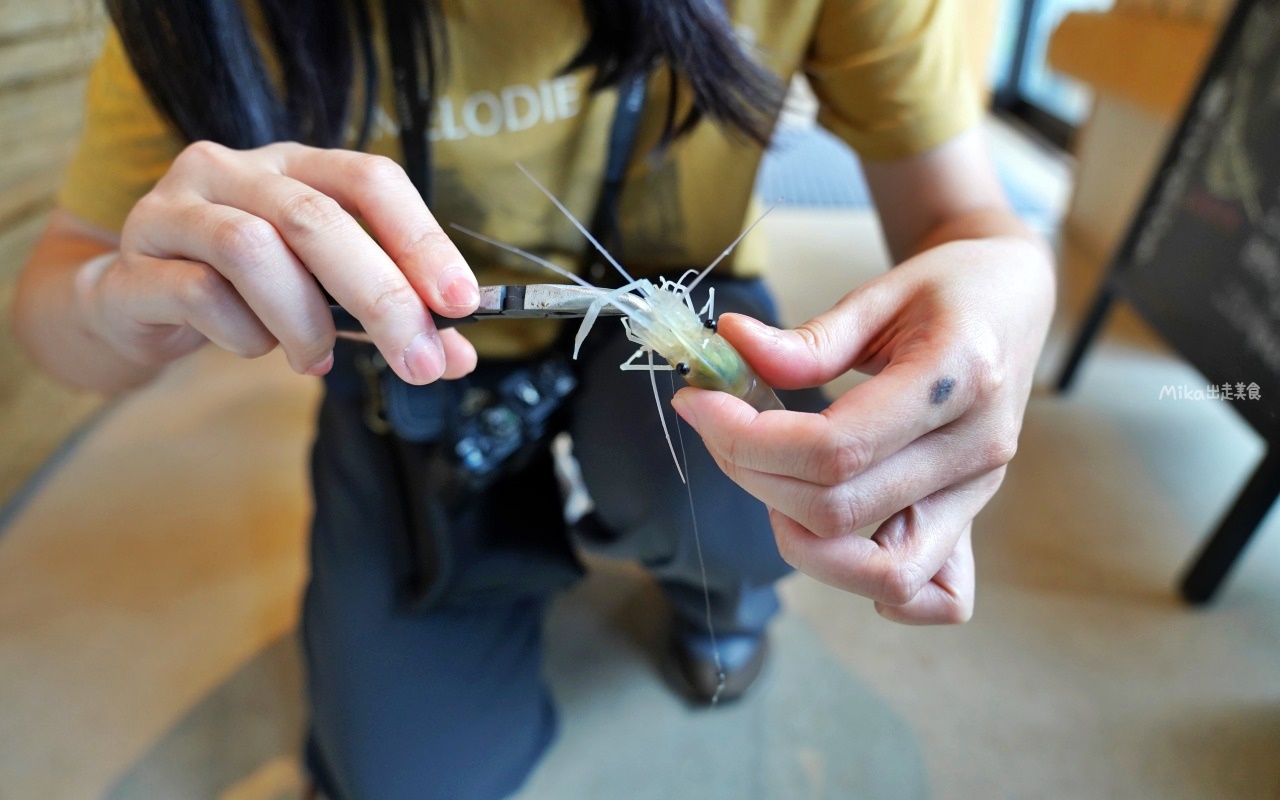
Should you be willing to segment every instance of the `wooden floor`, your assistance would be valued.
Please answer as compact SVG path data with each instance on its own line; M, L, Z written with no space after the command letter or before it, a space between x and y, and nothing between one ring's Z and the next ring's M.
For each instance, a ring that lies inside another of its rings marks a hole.
M1176 575L1262 453L1253 434L1221 404L1158 400L1161 385L1201 380L1124 313L1088 362L1072 398L1036 393L1006 486L975 525L980 591L976 620L953 630L903 628L879 620L866 602L799 577L786 581L775 658L764 692L736 710L692 713L664 691L648 658L657 624L653 587L631 568L608 563L558 603L549 623L548 674L565 715L561 738L520 799L688 797L726 798L1275 798L1280 787L1280 519L1264 527L1217 606L1193 612L1172 592ZM210 349L113 409L0 537L0 798L290 798L301 787L296 745L304 719L294 638L307 512L303 465L317 385L289 373L279 355L245 363ZM783 307L793 321L825 307L843 288L883 269L874 220L866 214L786 211L766 221ZM1096 277L1086 262L1064 267L1066 306L1043 367L1050 377L1073 319Z

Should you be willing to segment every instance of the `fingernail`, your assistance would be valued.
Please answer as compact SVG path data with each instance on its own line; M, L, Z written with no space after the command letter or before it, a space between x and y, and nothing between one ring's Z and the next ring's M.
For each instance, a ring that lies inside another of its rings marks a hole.
M450 268L442 275L439 281L441 295L446 303L453 308L469 308L477 304L479 300L479 293L478 288L474 280L466 270L459 268Z
M305 370L305 374L313 376L322 376L328 373L334 364L334 354L331 350L323 359Z
M411 376L417 384L425 384L435 381L443 374L445 367L445 360L438 334L434 332L422 332L416 336L404 352L404 362Z

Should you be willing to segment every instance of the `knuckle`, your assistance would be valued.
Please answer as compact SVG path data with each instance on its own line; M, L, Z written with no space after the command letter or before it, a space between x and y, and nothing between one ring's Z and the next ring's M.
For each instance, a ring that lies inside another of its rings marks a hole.
M803 344L803 357L808 362L806 366L813 370L817 370L821 364L821 354L828 351L828 342L832 339L826 323L820 318L814 318L793 329Z
M750 458L750 452L745 437L735 436L718 438L717 444L725 460L729 463L735 465L750 466L752 462Z
M230 344L223 344L231 352L243 358L258 358L271 352L277 346L277 340L261 325L246 325L243 316L242 302L231 283L222 275L209 267L194 273L182 283L178 299L187 318L200 329L233 329L237 331Z
M301 153L314 149L313 148L294 141L284 141L280 142L274 142L258 148L259 152L272 154L289 155Z
M402 309L413 307L421 302L415 290L405 281L387 281L377 287L373 293L363 305L363 310L367 319L382 319L394 315Z
M988 440L984 447L981 466L986 470L1000 469L1010 463L1016 455L1018 448L1018 441L1016 436L1006 433L1001 433Z
M317 192L300 192L287 200L281 205L279 223L286 237L300 235L306 236L332 230L343 222L345 214L340 205L332 198Z
M391 158L379 155L360 155L354 162L354 178L359 188L365 190L375 192L386 187L390 183L402 180L406 177L403 168Z
M305 369L315 365L332 350L334 337L326 337L320 333L294 344L286 344L287 355L292 362L301 369Z
M897 606L907 605L916 596L931 576L925 575L919 566L909 561L895 563L886 568L882 575L877 599L886 605Z
M857 529L859 503L855 498L844 493L831 492L818 496L809 512L814 533L825 538L831 538L850 533Z
M874 455L874 445L862 436L850 433L845 433L819 447L813 455L816 462L813 466L819 481L826 485L834 486L851 480L871 466Z
M821 352L830 340L830 332L826 323L820 316L809 320L802 324L796 330L803 340L807 348L814 353Z
M991 396L998 393L1004 386L1007 380L1007 367L987 348L980 348L970 358L971 370L976 391L979 396Z
M288 357L304 369L316 364L332 350L337 337L330 317L326 314L311 324L286 332L281 343L286 347Z
M175 164L184 167L200 168L209 165L219 163L229 152L228 148L215 142L207 140L199 140L187 145L179 154L175 160Z
M127 216L121 231L121 241L122 249L129 249L135 246L138 242L147 240L145 233L148 227L162 220L172 210L172 204L164 200L157 191L153 190L139 199L134 205Z
M406 250L407 253L419 260L430 264L437 263L444 264L452 254L456 252L456 247L453 242L444 231L436 227L430 227L421 231L411 238Z
M230 299L232 290L228 281L221 275L211 268L206 268L195 272L182 283L178 293L177 300L188 316L197 318L206 316L217 309L226 305Z
M213 250L233 266L247 266L261 261L266 251L271 248L277 235L275 229L267 221L254 217L235 217L220 220L210 233Z
M171 204L165 201L159 193L154 189L137 200L129 216L129 220L138 219L146 219L158 216L169 208Z

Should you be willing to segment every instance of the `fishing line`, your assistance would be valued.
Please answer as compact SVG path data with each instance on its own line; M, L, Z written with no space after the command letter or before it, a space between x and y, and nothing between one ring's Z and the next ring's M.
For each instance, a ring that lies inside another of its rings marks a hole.
M624 312L623 324L629 339L643 346L621 366L626 370L640 352L647 352L647 366L662 427L679 475L686 488L696 552L703 590L706 628L711 645L717 683L709 704L717 705L727 682L714 625L708 578L689 473L687 451L679 419L675 422L681 455L677 459L666 421L666 414L657 389L653 355L657 348L650 342L633 334L631 323L638 309L623 306L618 296L637 288L645 297L665 291L675 297L681 297L667 290L669 283L665 279L661 290L656 289L646 280L635 281L562 203L522 165L516 164L521 172L537 186L626 280L627 284L606 294L598 302L616 306ZM538 256L480 233L454 224L454 229L504 250L526 258L580 285L592 286L580 277ZM699 282L737 246L756 224L774 208L776 204L762 214L708 267L700 272L689 270L697 276L689 287L677 286L683 290L683 300L696 320L701 315L694 309L688 291ZM593 304L576 337L574 357L600 309ZM672 395L676 392L674 377L668 366ZM703 308L709 315L713 299ZM645 324L655 324L652 319Z
M681 428L681 420L677 419L676 427L683 465L684 481L688 497L696 552L700 569L704 597L706 624L712 648L717 680L717 685L710 702L713 707L717 704L726 684L726 676L723 666L712 619L712 611L709 590L709 584L701 545L696 512L686 449ZM673 374L669 373L673 396L676 391ZM665 411L660 407L660 412L665 420Z

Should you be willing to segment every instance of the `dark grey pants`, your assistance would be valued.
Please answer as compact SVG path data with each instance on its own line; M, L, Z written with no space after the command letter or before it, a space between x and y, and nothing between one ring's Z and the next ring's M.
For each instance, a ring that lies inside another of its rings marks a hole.
M304 602L303 631L311 712L308 763L321 788L334 800L495 800L516 791L554 736L555 712L541 673L541 624L550 596L581 573L562 520L549 451L538 453L522 471L474 497L446 546L448 592L427 612L411 612L403 603L405 516L401 511L404 488L388 438L371 432L363 422L360 383L350 368L353 348L342 347L321 408L312 465L315 506L311 547L312 571ZM705 606L688 499L661 432L647 374L620 372L616 366L634 350L615 321L602 318L593 332L566 422L601 524L577 545L640 561L662 583L679 618L694 628L705 627ZM779 608L772 584L789 570L777 553L765 508L723 476L691 428L682 428L717 633L760 632ZM775 317L767 291L756 281L717 282L717 310L741 311L769 321ZM789 409L818 410L826 404L817 390L784 394ZM667 377L658 375L665 402L671 391ZM673 438L678 417L667 409ZM406 489L431 492L430 485Z

